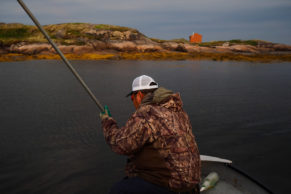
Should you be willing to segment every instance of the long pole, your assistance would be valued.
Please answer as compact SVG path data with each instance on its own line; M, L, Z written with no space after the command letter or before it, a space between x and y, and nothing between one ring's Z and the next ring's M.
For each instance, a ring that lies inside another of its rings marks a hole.
M100 111L104 112L104 109L102 105L101 104L81 77L78 73L66 58L49 36L28 8L24 3L22 0L17 0L18 2L29 16L35 24L45 37L55 50L60 56L64 62L84 88L92 99L96 104L100 110Z

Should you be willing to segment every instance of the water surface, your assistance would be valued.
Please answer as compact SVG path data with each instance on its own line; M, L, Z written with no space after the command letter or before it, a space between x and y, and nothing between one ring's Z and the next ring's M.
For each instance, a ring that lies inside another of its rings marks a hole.
M129 98L124 97L130 91L131 81L138 75L147 74L153 77L160 85L181 93L184 104L184 108L189 114L201 154L216 156L232 160L236 166L245 171L265 184L277 193L285 193L290 190L288 186L291 172L290 166L291 160L290 152L291 144L291 63L266 64L227 62L194 61L71 61L100 101L108 105L114 118L119 122L120 126L124 124L134 109ZM101 131L98 108L61 61L34 61L0 63L0 193L106 193L112 184L124 176L123 171L126 157L113 154L105 142Z

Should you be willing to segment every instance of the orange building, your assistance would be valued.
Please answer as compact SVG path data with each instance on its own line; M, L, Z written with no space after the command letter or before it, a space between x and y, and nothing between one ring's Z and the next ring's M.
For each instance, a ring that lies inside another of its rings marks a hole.
M201 35L197 33L193 33L190 37L189 35L189 41L192 43L201 43L202 41L202 35Z

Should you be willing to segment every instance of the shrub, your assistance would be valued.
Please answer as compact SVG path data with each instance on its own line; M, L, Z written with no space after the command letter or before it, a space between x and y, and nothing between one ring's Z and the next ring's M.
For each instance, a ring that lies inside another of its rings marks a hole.
M0 29L0 38L3 39L14 38L16 39L25 38L29 36L30 36L30 34L28 28L22 27L20 28L6 28Z

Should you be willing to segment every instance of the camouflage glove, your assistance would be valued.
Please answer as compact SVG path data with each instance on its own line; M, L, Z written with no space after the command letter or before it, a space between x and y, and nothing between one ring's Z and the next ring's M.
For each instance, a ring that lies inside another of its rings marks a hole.
M112 117L108 107L106 104L104 107L104 112L100 112L100 115L99 115L101 119L102 120L109 117Z

